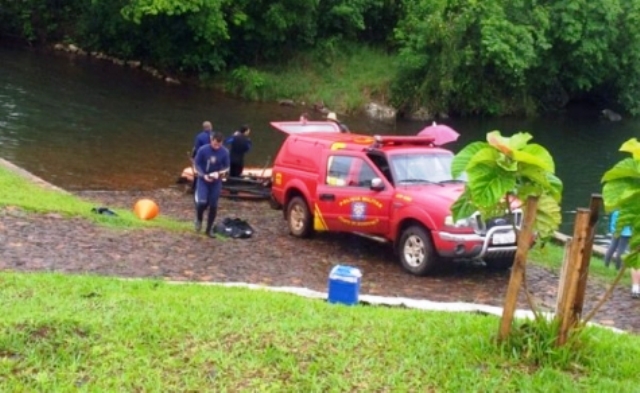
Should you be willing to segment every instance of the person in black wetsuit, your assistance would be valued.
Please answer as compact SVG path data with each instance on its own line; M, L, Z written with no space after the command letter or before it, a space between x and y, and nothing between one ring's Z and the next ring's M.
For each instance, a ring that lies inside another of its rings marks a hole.
M213 132L210 139L210 143L199 148L195 156L194 165L197 172L196 184L196 188L194 196L196 212L195 229L197 232L201 231L204 212L208 207L208 214L205 233L210 237L214 237L212 230L217 213L218 203L222 186L222 179L229 169L229 152L223 145L224 136L218 132Z
M228 146L230 157L230 177L240 177L244 169L244 157L246 153L250 151L252 147L252 143L249 137L251 130L248 125L243 125L230 137L224 142Z

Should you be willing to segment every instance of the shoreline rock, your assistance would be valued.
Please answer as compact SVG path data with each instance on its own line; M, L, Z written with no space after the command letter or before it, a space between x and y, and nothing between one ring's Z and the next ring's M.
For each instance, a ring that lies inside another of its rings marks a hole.
M56 51L66 52L74 55L91 57L96 59L109 61L116 65L129 67L133 69L140 69L154 77L162 80L168 84L177 85L181 85L182 83L179 79L162 73L158 69L144 64L138 60L125 60L110 56L100 52L88 52L80 48L73 44L66 45L62 43L56 43L51 47Z

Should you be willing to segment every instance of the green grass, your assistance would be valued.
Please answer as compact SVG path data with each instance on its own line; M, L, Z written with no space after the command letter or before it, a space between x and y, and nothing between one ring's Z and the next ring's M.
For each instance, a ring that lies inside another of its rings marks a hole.
M254 70L220 77L216 82L219 88L239 95L247 99L271 101L282 99L294 99L297 103L304 102L309 105L322 101L330 109L342 113L348 113L361 110L364 104L374 99L386 100L389 94L389 87L395 72L394 57L376 49L359 46L341 50L335 49L327 52L302 54L289 60L281 66Z
M0 165L0 207L18 207L27 211L42 213L56 213L69 217L83 217L99 224L115 228L131 228L156 227L171 230L187 230L191 228L190 223L182 222L165 217L159 216L152 220L140 220L131 210L113 209L119 216L107 216L94 213L90 210L97 205L70 194L62 193L58 191L44 188L5 168Z
M530 250L528 257L529 263L540 265L558 273L561 271L562 264L564 253L564 246L548 242L542 248L537 246ZM618 273L612 264L608 269L604 267L603 257L593 253L589 266L589 277L598 280L603 283L608 284L612 283ZM625 274L618 284L620 286L631 287L631 279L629 274Z
M498 327L498 318L467 313L455 314L368 306L346 307L285 294L210 286L174 285L154 280L124 281L108 278L48 274L17 274L4 272L0 277L0 390L5 391L288 391L313 392L338 391L472 391L495 392L530 391L604 391L637 392L637 363L640 358L640 336L614 334L598 328L589 328L582 337L584 350L564 368L526 362L507 347L497 346L493 340Z

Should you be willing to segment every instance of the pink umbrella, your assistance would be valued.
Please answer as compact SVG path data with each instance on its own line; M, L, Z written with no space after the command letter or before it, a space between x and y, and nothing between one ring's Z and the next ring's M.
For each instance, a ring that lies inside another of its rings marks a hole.
M418 136L430 137L434 138L434 145L443 145L457 140L460 134L454 130L450 127L446 125L433 122L433 124L426 127L419 132Z

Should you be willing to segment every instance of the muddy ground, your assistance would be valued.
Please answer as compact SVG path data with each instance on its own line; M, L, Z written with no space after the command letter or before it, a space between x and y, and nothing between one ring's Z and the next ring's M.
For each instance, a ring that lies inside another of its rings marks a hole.
M308 240L291 238L281 212L271 210L266 202L233 201L222 199L218 218L238 217L248 220L256 231L251 239L212 239L197 233L176 233L159 230L117 231L95 225L83 219L65 219L55 214L39 215L27 213L11 207L0 209L0 269L22 271L49 271L129 277L152 277L170 280L243 282L280 286L301 286L326 292L328 272L336 263L344 263L359 267L363 273L361 292L365 294L408 297L446 302L469 302L500 306L503 302L509 276L509 271L492 271L479 264L454 264L429 277L416 277L404 272L397 263L390 247L356 236L322 234ZM75 192L80 196L95 201L96 206L130 209L139 198L151 198L160 205L161 214L193 222L193 198L179 187L157 191L97 192ZM618 287L611 299L595 317L596 322L634 332L640 332L640 301L632 299L627 287ZM528 287L542 307L550 311L555 304L558 276L546 269L530 265L527 276ZM604 284L590 279L584 311L589 311L605 290ZM526 308L525 298L521 295L519 307Z

